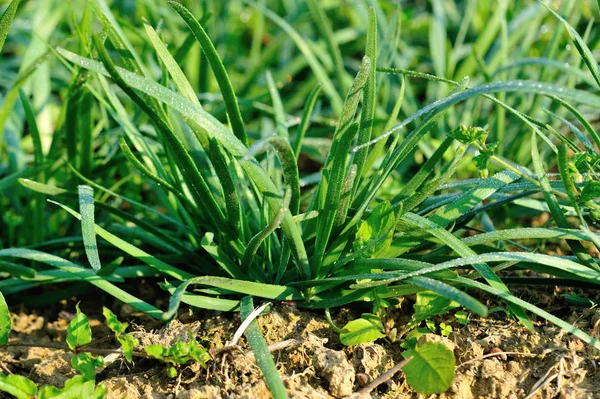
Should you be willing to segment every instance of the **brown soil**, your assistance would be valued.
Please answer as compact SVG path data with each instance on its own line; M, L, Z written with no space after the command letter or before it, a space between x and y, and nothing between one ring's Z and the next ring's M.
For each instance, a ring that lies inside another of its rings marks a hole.
M429 398L600 398L600 354L572 336L545 322L536 322L536 332L532 334L513 320L500 318L501 312L487 319L472 318L467 326L461 326L450 314L437 321L451 324L454 331L445 342L454 349L457 362L455 382L447 393ZM345 348L320 314L301 310L293 306L278 304L267 315L259 317L258 322L268 344L284 343L284 348L274 351L275 360L291 398L338 398L351 396L355 398L425 398L409 389L401 371L367 395L358 396L354 393L402 360L400 343L387 340ZM109 387L109 398L186 398L238 398L259 399L271 397L244 339L237 348L214 356L207 369L191 364L181 369L178 376L172 379L167 376L165 365L151 359L135 358L133 365L127 364L121 357L115 356L97 378ZM238 314L184 313L166 326L133 312L126 306L112 306L119 316L132 322L132 328L142 345L157 343L168 345L179 339L187 339L190 330L204 346L213 352L223 347L240 324ZM74 374L70 364L70 352L49 348L15 346L0 354L0 366L4 371L27 376L39 384L61 385ZM11 342L54 345L64 344L68 321L73 315L64 311L52 314L21 310L14 312ZM596 309L566 308L562 306L563 318L590 334L596 335L600 324L600 311ZM91 308L88 313L95 340L110 337L110 331L104 326L102 316L94 318ZM336 311L334 321L340 325L359 315L345 310ZM399 307L392 314L396 326L404 325L409 314ZM93 348L115 348L115 343L106 339L92 343Z

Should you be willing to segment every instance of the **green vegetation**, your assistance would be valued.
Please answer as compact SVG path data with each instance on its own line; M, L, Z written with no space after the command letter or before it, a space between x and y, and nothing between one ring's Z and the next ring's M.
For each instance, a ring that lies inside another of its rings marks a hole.
M9 302L48 303L83 293L90 285L164 322L174 317L181 303L204 309L241 312L245 319L252 313L253 301L294 301L297 307L327 310L345 305L366 307L369 312L340 330L341 341L349 345L384 337L400 339L428 319L458 307L482 317L489 313L481 298L490 293L506 303L507 311L532 330L531 314L544 318L600 350L600 343L585 332L511 293L511 284L597 287L600 283L600 262L590 254L600 248L600 237L595 229L600 219L598 170L600 137L597 132L600 78L594 55L600 37L590 21L598 12L597 4L567 0L559 3L521 2L434 1L404 8L394 2L280 1L135 2L95 0L24 2L11 1L0 19L0 131L4 135L0 145L0 291ZM412 345L408 350L407 379L420 392L442 392L452 382L446 371L430 370L439 377L428 386L416 381L428 359L447 356L444 350ZM255 321L245 332L276 399L287 396ZM387 309L413 293L418 295L411 327L393 334L384 324ZM132 284L138 279L154 280L171 296L167 310L138 298ZM207 361L195 348L146 349L150 355L176 364L172 357ZM75 354L74 366L89 380L97 359L88 354ZM130 361L135 343L124 334L124 325L108 320ZM89 343L82 323L71 335L70 350ZM6 305L0 301L0 344L7 339ZM532 227L532 221L545 212L552 217L540 227ZM543 254L566 242L567 255ZM50 295L43 290L49 284L63 287Z

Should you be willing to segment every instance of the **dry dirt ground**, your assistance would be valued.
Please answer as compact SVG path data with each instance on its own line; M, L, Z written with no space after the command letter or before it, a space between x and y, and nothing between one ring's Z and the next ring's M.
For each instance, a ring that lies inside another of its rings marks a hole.
M574 337L543 321L535 321L536 332L532 333L499 312L486 319L471 318L467 326L461 326L451 314L436 321L451 324L454 330L446 342L454 348L457 364L455 381L449 391L440 395L422 396L408 388L401 371L362 398L461 398L600 398L600 354ZM283 348L272 352L291 398L340 398L350 396L402 360L400 343L382 339L377 342L347 348L340 344L338 337L329 327L321 313L307 312L285 304L276 304L268 315L259 317L258 322L268 344L280 344ZM97 375L109 388L109 398L195 399L230 398L263 399L271 396L243 338L237 349L216 355L205 370L194 364L181 368L178 378L168 378L165 365L151 359L136 358L132 366L118 357ZM159 342L165 345L173 344L177 338L187 339L190 330L206 348L214 351L230 340L240 322L238 314L224 314L183 312L167 326L134 313L129 307L115 304L111 308L122 318L130 321L137 337L144 346ZM74 374L70 364L70 353L50 348L16 346L0 352L0 366L4 373L10 372L27 376L40 384L61 385ZM57 345L64 344L68 322L72 314L58 309L41 311L13 308L13 329L10 342ZM557 300L547 306L555 313L592 335L597 335L600 322L600 310L569 307ZM102 317L96 314L98 308L84 302L81 309L89 315L95 341L91 346L104 349L116 347ZM340 326L360 314L347 310L336 310L333 320ZM411 307L406 304L392 313L398 327L408 320ZM73 309L73 302L63 302L63 309Z

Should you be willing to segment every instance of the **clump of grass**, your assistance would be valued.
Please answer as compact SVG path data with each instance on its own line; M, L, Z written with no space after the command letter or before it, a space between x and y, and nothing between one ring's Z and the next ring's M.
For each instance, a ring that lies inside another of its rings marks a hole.
M0 119L8 137L19 138L26 120L35 156L29 167L13 160L27 156L21 146L4 145L3 200L3 231L0 270L12 276L0 281L1 290L7 296L49 283L87 282L163 321L174 316L181 302L200 308L228 311L239 310L241 297L295 302L299 308L326 309L354 303L391 304L403 295L432 291L484 317L488 308L471 294L478 290L500 297L525 327L534 328L526 312L541 316L600 349L597 340L539 308L512 295L508 285L525 281L519 274L526 269L552 278L526 278L527 284L596 286L600 281L600 265L588 252L600 242L593 228L598 219L598 135L587 115L600 106L594 85L599 82L598 67L588 46L591 29L582 37L559 14L535 2L521 10L504 2L493 4L468 3L462 19L450 3L434 1L433 14L425 13L430 42L421 44L422 28L408 16L417 11L392 7L329 10L312 1L307 5L319 25L314 37L299 34L306 21L300 4L283 19L275 9L250 1L230 5L253 21L248 27L228 31L223 7L212 14L195 12L173 1L169 8L140 6L147 18L143 29L124 28L104 0L93 0L77 13L67 14L64 8L54 12L74 22L70 41L31 46L41 62L63 63L58 91L65 92L57 128L45 150L36 124L42 111L23 94L15 117L5 117L16 105L5 98ZM118 287L124 279L159 275L171 297L169 308L162 311ZM566 241L574 256L548 256L515 241L523 239ZM246 33L254 34L247 65L234 65ZM22 67L11 83L12 90L39 76ZM542 227L530 228L530 217L549 211L553 220ZM301 157L322 164L318 171L309 172L299 166ZM333 30L336 19L356 20L350 31ZM35 237L25 234L28 223L18 217L24 212L35 222ZM587 10L570 2L560 12L582 15ZM538 40L530 33L544 27L549 34ZM266 31L275 32L268 47L261 44ZM566 43L573 43L578 53L558 51ZM466 44L472 30L479 31L474 43ZM67 205L79 198L80 212ZM5 258L35 261L27 266ZM84 265L84 252L97 272ZM355 48L354 39L361 38L364 48ZM517 52L520 58L511 63L508 55ZM22 128L14 131L9 119Z

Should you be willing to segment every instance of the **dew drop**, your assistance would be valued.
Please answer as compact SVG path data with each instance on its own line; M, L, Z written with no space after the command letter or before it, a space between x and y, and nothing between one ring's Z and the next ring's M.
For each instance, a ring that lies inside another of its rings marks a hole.
M571 67L569 66L571 65L567 62L563 65L567 68Z
M559 88L558 91L559 92L563 92L563 88Z
M566 50L569 51L571 50L571 45L569 44L568 43L565 47Z
M524 84L522 82L518 82L517 85L518 86L520 87Z

